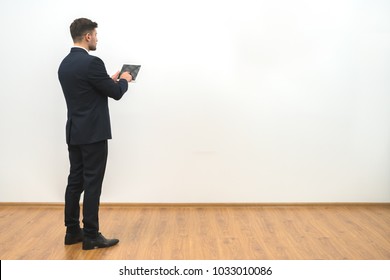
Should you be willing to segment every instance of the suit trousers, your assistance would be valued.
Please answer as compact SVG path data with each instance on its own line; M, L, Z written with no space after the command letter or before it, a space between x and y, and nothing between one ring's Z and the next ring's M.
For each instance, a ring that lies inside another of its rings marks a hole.
M99 212L100 198L102 189L102 185L106 167L108 151L108 144L106 140L92 144L78 145L72 145L68 144L69 157L70 163L70 172L68 178L68 182L65 194L65 224L68 233L76 233L80 231L80 201L81 195L84 191L83 204L83 215L84 235L88 237L95 238L99 231Z

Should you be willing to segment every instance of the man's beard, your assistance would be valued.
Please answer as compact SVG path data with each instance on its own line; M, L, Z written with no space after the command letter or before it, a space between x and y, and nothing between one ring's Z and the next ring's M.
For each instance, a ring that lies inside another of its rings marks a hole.
M96 45L90 45L89 48L90 51L95 51L96 49Z

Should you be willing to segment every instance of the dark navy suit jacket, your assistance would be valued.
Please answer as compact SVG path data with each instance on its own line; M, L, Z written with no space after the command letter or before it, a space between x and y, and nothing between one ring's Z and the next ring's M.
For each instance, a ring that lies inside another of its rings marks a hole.
M66 143L73 145L78 145L94 143L112 138L111 131L108 103L108 96L118 101L128 89L128 83L124 78L117 82L113 81L107 73L104 63L100 58L90 55L84 49L74 47L61 63L58 72L58 76L66 101L68 111L67 115L66 132Z

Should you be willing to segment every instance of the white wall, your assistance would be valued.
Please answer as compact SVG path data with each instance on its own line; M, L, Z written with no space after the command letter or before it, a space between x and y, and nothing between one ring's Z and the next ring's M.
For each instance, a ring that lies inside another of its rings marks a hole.
M58 65L72 46L68 25L77 17L87 17L99 23L97 55L104 60L109 73L114 73L124 63L141 63L142 67L138 78L121 101L110 101L113 138L109 143L110 151L102 198L103 202L390 202L390 2L386 0L333 0L329 1L251 0L232 1L226 0L118 0L113 2L70 0L57 1L1 0L0 5L0 24L2 40L0 46L0 153L0 202L62 202L68 169L64 131L66 107L57 76Z

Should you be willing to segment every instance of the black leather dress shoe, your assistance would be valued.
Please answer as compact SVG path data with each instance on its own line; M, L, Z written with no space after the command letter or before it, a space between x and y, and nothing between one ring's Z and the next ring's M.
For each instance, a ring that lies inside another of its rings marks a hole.
M117 239L107 239L100 233L99 232L97 238L93 238L93 239L88 237L84 237L82 249L85 250L89 250L93 249L110 247L115 245L120 241Z
M65 238L65 245L70 245L78 243L83 241L84 235L83 230L82 230L78 233L74 234L70 233L66 233Z

